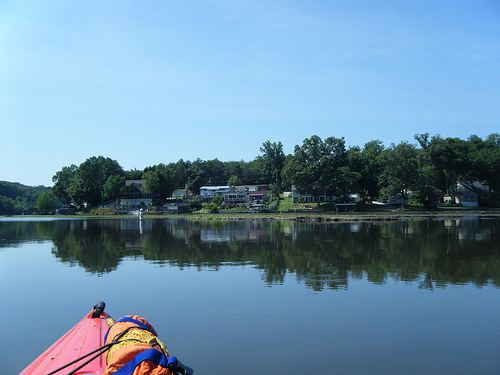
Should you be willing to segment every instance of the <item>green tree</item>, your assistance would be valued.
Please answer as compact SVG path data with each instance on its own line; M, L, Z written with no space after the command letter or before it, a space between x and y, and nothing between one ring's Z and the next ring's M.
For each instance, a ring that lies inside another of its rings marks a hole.
M418 154L417 160L418 160L418 174L416 187L417 199L424 207L429 208L435 207L442 196L445 192L439 187L442 187L440 183L439 172L435 165L433 163L430 150L431 143L431 139L428 133L414 135L421 148Z
M194 196L190 201L190 207L193 211L197 211L202 209L203 205L203 201L202 200L199 196Z
M40 194L36 202L35 207L38 211L39 213L43 214L47 214L52 212L57 208L58 204L58 203L57 199L52 191L47 191Z
M351 147L348 151L348 161L350 169L358 173L360 178L356 181L358 185L357 188L361 198L364 202L378 198L380 194L380 180L379 178L382 170L381 161L381 157L384 147L381 141L377 140L373 140L365 144L363 148L355 147Z
M15 203L13 199L3 196L0 195L0 214L5 215L10 215L19 213L18 209L15 207Z
M80 164L70 187L70 191L76 201L85 201L91 206L96 206L103 203L104 197L104 184L109 177L115 175L120 176L124 176L124 171L117 161L101 156L89 158L81 164Z
M219 212L219 206L216 204L212 202L208 204L207 208L209 212L214 214Z
M15 182L0 181L0 214L19 214L25 212L32 212L35 207L36 201L41 193L52 189L44 186L28 186Z
M352 188L359 176L359 174L349 169L347 161L347 153L345 147L345 143L343 138L328 137L324 141L319 137L315 135L304 140L302 146L296 146L292 157L288 158L283 171L285 179L295 185L296 189L303 194L307 193L317 197L324 194L335 195L340 198L346 195Z
M417 199L424 207L429 208L435 207L438 202L439 198L443 195L443 191L437 188L438 182L438 171L432 164L428 163L424 163L418 167L417 180L415 188L417 193Z
M397 145L393 145L389 148L383 151L381 158L382 165L381 182L388 192L390 194L399 194L401 197L404 205L404 200L406 199L408 191L416 186L418 174L418 164L417 160L418 152L417 148L413 145L406 142L402 142Z
M265 175L263 164L259 157L253 160L242 164L242 179L245 183L250 184L263 184L269 182Z
M361 161L364 168L360 171L361 177L359 182L362 190L367 198L373 199L378 197L380 193L379 177L382 171L381 156L384 150L383 143L379 140L374 140L365 144L361 152Z
M500 134L490 134L479 146L477 141L475 142L476 146L472 154L473 164L476 171L477 179L487 184L490 190L491 191L500 192Z
M88 202L87 197L87 190L85 189L86 181L82 179L82 177L76 174L74 179L71 182L68 188L68 193L71 198L71 202L80 207L83 207L85 202Z
M173 172L164 164L160 164L153 167L147 171L143 175L143 179L146 189L152 194L153 204L160 207L168 196L169 198L174 190Z
M71 191L71 186L74 182L76 174L78 167L72 164L72 165L64 167L59 171L52 177L53 184L53 192L63 203L67 204L71 202L73 198Z
M214 198L213 196L212 203L218 206L219 207L221 206L224 201L224 200L223 196L219 195L216 195Z
M206 173L203 167L203 162L198 158L195 162L191 162L187 163L186 174L186 179L187 177L186 183L187 187L196 194L199 193L200 187L206 183L205 175Z
M106 200L111 200L116 202L119 199L125 188L125 176L113 175L108 177L103 186L104 198Z
M133 169L123 172L125 173L125 178L128 180L138 180L142 179L143 170Z
M184 160L181 159L177 161L178 162L168 164L168 166L172 173L173 183L176 188L185 187L187 182L187 176L186 172L187 164Z
M286 157L283 151L283 146L281 142L272 142L268 140L265 141L260 149L262 156L259 157L267 177L271 180L275 187L278 192L282 192L282 172L286 158Z
M241 180L237 175L233 175L231 176L230 176L227 182L228 185L231 186L237 186L241 185Z
M456 194L456 189L458 180L472 170L472 161L470 158L470 145L464 140L457 138L442 138L439 136L433 136L427 147L432 163L441 175L443 183L443 189L454 197Z

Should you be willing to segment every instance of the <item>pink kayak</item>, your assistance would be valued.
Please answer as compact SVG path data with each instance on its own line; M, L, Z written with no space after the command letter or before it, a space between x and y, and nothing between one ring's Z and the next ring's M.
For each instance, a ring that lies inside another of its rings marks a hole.
M108 329L108 324L112 324L113 320L104 312L105 304L100 302L79 322L44 352L20 373L23 375L33 374L37 375L41 374L45 375L53 373L62 374L78 374L103 375L105 370L105 357L99 349L103 347L104 343L104 337ZM81 358L82 356L86 357L74 363L75 360ZM94 354L86 356L89 352Z

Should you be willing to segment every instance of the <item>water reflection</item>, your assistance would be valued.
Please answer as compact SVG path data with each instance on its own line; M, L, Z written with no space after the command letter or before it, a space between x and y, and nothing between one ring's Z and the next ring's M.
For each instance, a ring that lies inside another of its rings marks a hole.
M264 281L270 284L283 282L287 274L294 273L298 280L314 290L347 288L351 279L366 277L370 282L383 284L388 277L409 281L417 281L422 288L442 287L451 283L473 283L477 285L493 284L500 287L500 255L499 238L500 220L480 220L476 217L430 221L405 221L387 224L365 223L337 224L317 224L261 221L213 222L196 223L177 220L86 220L0 222L0 248L30 241L53 241L53 256L71 265L78 265L95 274L104 274L116 269L124 258L142 258L158 264L167 264L181 268L189 266L217 269L228 264L250 264L263 271Z

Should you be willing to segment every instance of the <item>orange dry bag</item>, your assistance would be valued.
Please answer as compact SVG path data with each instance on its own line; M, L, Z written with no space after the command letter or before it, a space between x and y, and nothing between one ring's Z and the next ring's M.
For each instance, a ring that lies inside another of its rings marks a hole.
M185 372L183 368L179 366L176 357L170 356L165 346L158 337L156 332L146 319L139 316L126 316L116 321L109 329L105 337L105 344L115 343L113 344L106 356L106 368L105 375L171 375L184 374Z

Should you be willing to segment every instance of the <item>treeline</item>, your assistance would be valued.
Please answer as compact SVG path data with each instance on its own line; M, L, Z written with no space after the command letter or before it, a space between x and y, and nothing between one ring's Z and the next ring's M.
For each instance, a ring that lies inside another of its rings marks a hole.
M381 141L376 140L366 143L363 148L357 146L346 149L343 138L328 137L324 140L316 136L306 138L301 146L296 146L293 154L288 157L282 171L283 180L288 184L293 183L300 192L309 192L316 196L326 193L337 196L341 200L345 199L349 193L359 193L364 202L382 197L397 196L407 199L409 192L416 203L426 206L435 205L439 198L446 193L455 196L458 181L471 183L478 181L491 192L500 190L500 134L493 134L483 139L474 135L465 140L458 138L443 138L438 135L431 137L428 133L415 135L416 145L405 141L385 148Z
M408 192L417 203L432 207L445 192L454 196L458 181L472 182L479 181L492 192L498 192L500 188L500 134L493 134L483 139L474 135L465 140L458 138L444 138L438 135L417 134L414 143L405 141L385 147L381 141L373 140L360 147L346 147L344 138L328 137L324 139L314 135L305 139L301 145L296 145L293 154L285 155L281 142L265 141L260 150L260 154L252 161L233 161L223 162L217 159L188 161L181 160L166 164L157 164L141 170L124 170L117 161L102 156L89 158L81 164L64 167L53 176L54 194L65 203L72 202L79 205L86 201L91 207L118 199L124 188L126 179L143 179L155 202L160 203L176 188L187 187L196 194L203 185L269 184L272 195L289 190L293 184L299 192L319 196L324 194L336 196L339 201L346 200L350 193L358 193L365 202L383 197L396 196L408 197Z
M51 188L43 186L28 186L17 183L4 181L0 181L0 214L9 215L27 213L32 213L36 208L36 203L41 194L50 192Z
M251 162L239 161L222 162L217 159L204 161L200 159L193 161L180 160L174 163L164 164L162 163L147 167L143 170L124 170L117 161L101 156L91 157L78 166L72 165L64 167L53 176L53 190L55 195L64 202L80 205L84 202L91 206L96 206L111 201L117 200L123 192L125 187L125 180L137 180L142 179L156 202L160 202L165 198L171 195L174 189L186 187L197 193L202 185L224 185L230 182L235 186L242 183L253 184L269 183L259 158Z

